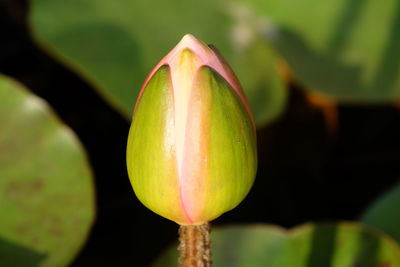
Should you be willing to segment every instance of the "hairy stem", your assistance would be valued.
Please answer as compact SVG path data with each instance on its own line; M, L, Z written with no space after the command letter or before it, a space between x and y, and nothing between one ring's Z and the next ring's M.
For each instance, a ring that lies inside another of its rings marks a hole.
M179 239L180 243L178 249L180 253L179 264L182 267L210 267L211 265L210 236L209 238L210 226L208 222L204 224L195 226L180 226L179 231Z

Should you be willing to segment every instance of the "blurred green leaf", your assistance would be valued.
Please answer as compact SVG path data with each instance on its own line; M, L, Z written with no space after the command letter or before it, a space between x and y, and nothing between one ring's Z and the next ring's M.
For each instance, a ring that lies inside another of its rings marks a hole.
M94 191L91 171L84 150L73 132L58 119L44 101L28 92L23 86L4 76L0 76L0 229L0 266L22 266L26 267L37 266L64 266L68 265L80 249L85 241L94 219Z
M357 223L342 222L335 224L305 224L288 231L278 227L270 225L234 226L217 229L211 233L212 246L213 266L247 267L320 267L324 266L337 267L352 267L359 266L366 267L389 266L400 266L400 247L395 241L388 237L372 231ZM170 248L154 263L152 267L168 267L177 266L178 253L175 245Z
M276 57L271 49L259 42L254 36L251 19L242 14L236 14L242 19L234 20L226 14L230 7L211 0L201 1L191 0L187 1L173 0L169 1L125 0L108 1L104 0L32 0L30 19L34 37L44 48L73 69L93 85L101 94L108 101L124 115L130 118L139 91L147 75L157 62L171 50L186 33L191 33L197 37L216 46L232 66L241 81L248 98L258 125L270 122L278 117L285 108L287 98L285 86L277 74L274 64Z
M263 34L268 43L272 44L287 61L296 76L307 88L327 94L341 101L354 102L378 102L387 101L400 98L400 1L396 0L377 1L373 0L360 1L356 0L321 1L317 0L240 0L241 3L245 2L264 19Z
M361 218L361 221L367 225L381 230L395 238L399 243L400 241L400 183L393 188L391 190L384 194L368 208Z

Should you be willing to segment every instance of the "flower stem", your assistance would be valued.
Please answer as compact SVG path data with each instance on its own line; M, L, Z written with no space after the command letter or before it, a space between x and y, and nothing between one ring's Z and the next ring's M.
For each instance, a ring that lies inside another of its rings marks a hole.
M211 252L210 248L211 246L209 234L210 230L210 226L208 222L204 224L195 226L191 225L185 226L180 226L179 231L179 237L180 243L178 249L180 253L179 264L182 267L211 267Z

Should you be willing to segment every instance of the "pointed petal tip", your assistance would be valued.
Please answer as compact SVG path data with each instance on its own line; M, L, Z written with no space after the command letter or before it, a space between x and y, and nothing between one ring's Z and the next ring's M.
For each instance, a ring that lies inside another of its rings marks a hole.
M178 50L182 50L186 48L188 48L197 54L203 54L208 50L208 46L203 42L195 37L191 34L187 33L189 34L185 34L177 46Z
M197 38L195 38L192 34L188 33L186 34L185 34L181 40L181 42L186 42L190 41L188 42L198 41Z
M192 34L188 33L183 36L180 42L184 47L186 47L190 48L203 43L202 41L198 39L194 36Z

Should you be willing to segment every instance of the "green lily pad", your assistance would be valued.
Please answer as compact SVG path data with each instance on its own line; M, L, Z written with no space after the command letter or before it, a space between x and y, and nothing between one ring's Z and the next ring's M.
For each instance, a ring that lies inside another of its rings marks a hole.
M390 235L394 238L400 243L400 217L398 216L400 209L400 183L382 196L369 207L361 217L361 221L367 225L381 230Z
M326 94L344 102L357 102L374 103L386 101L391 101L400 97L400 25L400 2L396 0L379 1L371 0L360 1L354 0L321 1L316 0L242 0L238 2L246 2L259 15L266 20L263 28L266 41L275 47L278 52L285 58L296 76L306 87Z
M227 8L211 0L202 1L190 0L153 1L141 0L134 1L120 0L109 1L103 0L71 0L67 1L47 0L31 0L30 20L33 35L40 45L91 83L105 99L121 112L125 117L130 118L140 89L147 75L160 59L169 52L186 33L191 33L197 37L216 46L226 58L240 79L247 94L258 125L270 122L277 118L284 110L287 98L285 85L277 74L274 64L276 57L270 49L254 37L254 30L251 26L252 22L246 17L239 21L227 15Z
M341 222L343 223L319 224L310 223L288 230L283 229L276 226L268 225L233 226L217 229L211 233L212 246L213 266L252 267L319 267L323 266L340 267L350 267L359 266L366 267L389 266L400 266L400 246L389 237L370 230L359 224L355 223ZM178 253L175 246L171 246L152 266L156 267L161 266L167 267L177 266Z
M0 266L22 266L26 267L65 266L69 264L78 252L85 241L95 216L94 190L91 171L84 150L73 132L56 117L45 101L31 94L21 85L7 77L0 75L0 219Z

